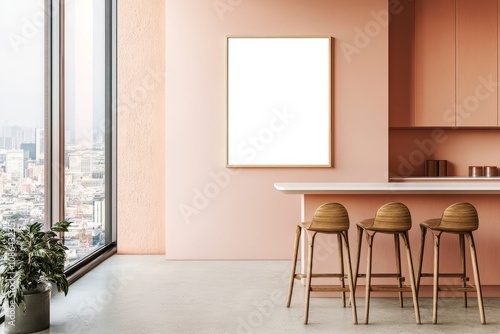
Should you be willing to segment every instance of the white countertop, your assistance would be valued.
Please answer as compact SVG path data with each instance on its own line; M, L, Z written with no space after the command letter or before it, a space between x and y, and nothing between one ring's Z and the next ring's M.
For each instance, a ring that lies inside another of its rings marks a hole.
M375 183L316 183L299 182L295 183L275 183L273 187L285 194L389 194L393 193L404 194L500 194L500 182L426 182L397 182Z

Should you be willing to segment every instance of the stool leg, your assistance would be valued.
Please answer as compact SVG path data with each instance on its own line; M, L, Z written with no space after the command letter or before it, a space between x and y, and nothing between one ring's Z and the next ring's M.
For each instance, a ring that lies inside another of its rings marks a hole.
M405 233L400 233L405 245L407 255L409 274L410 278L410 282L412 293L413 302L416 320L416 324L421 324L420 314L419 309L418 298L414 272L410 245L409 240L409 236L408 232L403 232Z
M307 271L306 290L305 303L304 320L304 324L307 324L308 322L309 304L311 288L311 279L312 275L313 259L314 241L316 234L316 232L307 232L308 238L309 249L308 260L308 267Z
M438 297L439 279L439 252L440 234L434 234L434 264L433 287L433 324L437 324Z
M289 287L287 303L287 307L290 307L291 300L293 291L294 281L296 276L295 272L296 272L297 259L299 246L299 242L302 228L298 225L297 226L296 231L295 242L293 258L292 267L291 271Z
M399 238L399 234L394 234L395 255L396 259L396 271L398 275L398 284L397 284L399 288L402 288L402 283L401 266L400 245ZM402 309L403 305L403 294L401 290L399 293L399 298L400 306Z
M357 313L355 297L355 291L356 287L354 284L352 266L350 254L350 250L348 238L348 233L349 232L345 231L340 234L343 236L344 240L345 253L347 258L348 281L349 285L350 299L351 309L352 307L353 324L357 324Z
M461 268L462 278L461 276L462 282L462 286L466 289L467 283L466 269L465 248L465 239L463 234L459 234L459 242L460 256ZM463 293L464 307L467 307L467 291L464 291Z
M371 235L367 232L366 231L367 246L368 250L367 259L366 281L365 304L365 324L368 324L369 320L369 305L370 301L371 283L371 276L372 256L372 252L373 238L375 234Z
M476 288L478 303L481 321L482 324L486 324L483 301L482 296L482 291L481 287L478 267L477 260L477 256L473 237L472 232L466 233L470 246L471 257Z
M356 260L355 264L354 281L354 285L357 286L357 279L359 275L360 251L361 253L362 238L364 230L361 227L357 226L357 234L358 238L357 243L357 251L355 260Z
M345 288L344 271L344 265L343 258L344 258L343 254L342 239L340 234L341 233L337 234L339 259L340 269L341 278L340 276L340 283L342 288ZM342 301L343 307L346 307L346 304L345 291L342 291Z
M427 229L426 227L422 226L420 226L421 233L420 246L419 255L418 270L416 279L417 297L419 293L420 283L422 272L423 257L424 253L425 240Z

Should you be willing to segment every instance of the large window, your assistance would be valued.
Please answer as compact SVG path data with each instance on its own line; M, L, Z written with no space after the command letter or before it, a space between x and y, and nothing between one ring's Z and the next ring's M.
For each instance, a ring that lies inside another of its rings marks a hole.
M68 252L68 267L73 267L100 249L115 242L113 223L114 170L115 76L115 0L1 0L0 8L0 224L4 225L15 220L20 226L43 221L47 228L59 219L73 221L71 229L64 237Z
M72 261L76 261L106 244L106 235L110 232L106 224L106 203L109 202L106 192L108 177L106 162L106 154L110 151L106 144L106 137L109 133L107 107L107 98L110 88L110 78L106 73L107 52L111 51L107 46L106 10L107 5L105 0L75 0L66 3L65 9L64 40L65 59L64 68L65 119L64 146L65 157L64 190L64 205L65 219L74 222L71 230L66 236L66 244L71 250L70 256Z

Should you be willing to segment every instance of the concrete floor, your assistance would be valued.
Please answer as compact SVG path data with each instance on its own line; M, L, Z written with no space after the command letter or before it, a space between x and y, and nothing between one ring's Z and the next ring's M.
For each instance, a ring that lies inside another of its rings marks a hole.
M285 308L290 261L166 261L163 256L139 256L115 255L72 285L67 296L59 294L53 296L51 311L51 329L39 333L89 334L132 333L203 334L314 333L500 333L500 298L485 298L486 325L480 324L476 298L470 298L469 308L464 309L460 298L440 298L439 325L432 325L432 299L420 298L422 325L416 325L411 300L405 300L407 307L400 309L396 298L372 298L370 310L370 325L352 325L351 308L342 308L338 298L313 298L311 302L309 324L303 325L303 288L299 283L295 287L291 308ZM363 324L364 308L364 298L357 298L358 321Z

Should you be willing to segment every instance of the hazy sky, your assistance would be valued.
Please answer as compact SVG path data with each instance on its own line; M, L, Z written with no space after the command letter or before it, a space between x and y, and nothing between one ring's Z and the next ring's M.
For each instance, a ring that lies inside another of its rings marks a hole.
M10 125L17 125L34 127L43 125L44 59L43 12L42 1L36 0L0 0L0 127L8 120Z
M0 0L0 127L7 123L11 126L43 127L44 111L44 0ZM104 56L105 7L103 0L73 0L66 3L66 46L65 50L66 68L65 74L66 86L66 128L75 139L92 133L92 128L101 126L104 119L104 102L105 96L104 75L105 71Z

